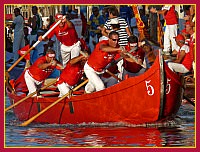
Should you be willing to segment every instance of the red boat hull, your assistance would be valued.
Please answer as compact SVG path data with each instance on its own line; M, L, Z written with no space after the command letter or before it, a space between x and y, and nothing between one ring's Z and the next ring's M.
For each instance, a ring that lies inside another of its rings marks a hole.
M143 74L139 76L130 78L119 83L111 87L105 89L101 91L89 94L85 94L76 96L73 96L69 99L65 99L61 101L43 114L34 120L34 122L43 123L70 124L88 123L93 122L97 123L112 122L121 122L133 124L140 124L144 123L153 122L176 114L180 106L181 85L178 77L175 73L171 72L165 64L161 67L161 58L157 57L153 66L149 69ZM14 108L14 112L17 118L22 121L27 120L32 117L55 101L60 98L56 97L50 97L38 98L30 98L20 104ZM12 104L22 99L25 95L18 96L9 92L7 92ZM170 90L166 90L170 87Z

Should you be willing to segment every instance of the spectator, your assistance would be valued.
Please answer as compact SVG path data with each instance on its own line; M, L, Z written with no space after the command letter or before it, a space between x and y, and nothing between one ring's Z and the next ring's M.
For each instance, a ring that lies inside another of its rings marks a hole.
M82 38L83 37L82 34L82 22L81 18L78 17L78 13L76 11L72 11L70 15L71 16L70 20L74 25L76 31L78 35L78 38Z
M137 23L134 13L133 14L130 21L130 25L133 35L137 36L139 39L139 32L137 27Z
M164 5L162 8L162 10L156 10L155 8L151 8L149 12L156 13L164 15L165 20L166 22L166 26L164 36L164 48L163 50L166 55L169 55L171 51L172 48L172 52L177 46L176 42L174 38L176 35L177 37L177 28L178 20L175 10L175 6L173 5Z
M102 30L102 35L107 36L107 38L109 33L105 31L107 30L111 30L112 29L111 26L111 19L116 18L118 18L119 23L120 27L120 30L118 31L119 33L119 45L122 46L126 46L128 42L128 39L127 39L129 35L130 37L131 33L128 26L127 22L125 21L126 20L120 17L118 17L119 15L117 8L112 6L113 7L110 7L108 11L109 13L109 18L106 22Z
M52 15L50 15L49 18L49 24L47 26L48 31L49 30L51 25L54 23L54 19Z
M31 35L30 44L31 46L33 41L37 41L37 31L42 28L42 19L40 15L38 14L38 10L37 6L33 6L32 9L32 11L33 17L29 19L29 21L28 26L32 28Z
M39 57L44 56L44 55L47 50L48 46L47 47L48 41L41 41L32 51L31 60L30 61L32 65ZM46 30L42 29L39 29L37 32L37 38L45 34Z
M104 20L104 24L108 19L109 15L108 14L108 8L106 7L105 6L102 10L102 15Z
M130 24L130 20L133 13L132 8L126 5L121 5L120 8L120 17L124 18L128 24Z
M5 26L5 47L6 51L11 52L9 53L13 52L13 43L11 37L9 37L7 33L8 33L8 31ZM13 59L10 59L9 62L13 61Z
M101 37L101 31L97 28L99 27L103 27L104 23L105 23L104 20L103 16L99 14L99 8L97 7L93 7L92 10L93 14L91 15L87 24L88 25L89 35L89 47L91 52L93 51L95 46L98 41L99 37Z
M25 45L31 44L29 43L30 39L30 36L28 27L24 27L24 35Z
M15 18L11 26L12 29L14 29L14 34L13 49L14 57L13 62L16 62L17 61L19 57L18 50L25 46L24 33L24 29L23 31L24 25L24 17L21 15L20 10L19 8L15 8L14 10Z

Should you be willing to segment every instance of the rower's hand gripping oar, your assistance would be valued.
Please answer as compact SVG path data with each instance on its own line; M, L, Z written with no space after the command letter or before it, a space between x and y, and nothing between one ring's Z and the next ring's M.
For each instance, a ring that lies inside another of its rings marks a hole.
M105 69L106 69L105 72L109 74L113 77L119 81L121 81L123 80L119 78L114 74L108 70L108 68L116 64L124 58L122 55L119 59L115 60L109 64L107 65ZM138 64L139 64L138 61L138 60L135 56L134 57L131 53L137 50L138 48L139 47L134 47L134 48L129 51L130 52L126 52L123 54L127 55L132 59ZM141 44L142 47L145 43L145 41L142 41ZM123 47L120 48L123 50L125 50L125 48Z
M7 111L21 103L27 99L31 97L37 93L41 90L43 90L52 85L57 81L57 80L58 79L54 80L43 87L36 91L30 94L24 98L13 104L5 109L5 112L7 112Z
M21 124L20 126L26 126L36 119L37 118L48 110L61 101L69 95L69 93L66 94L57 100L47 107L40 112L34 116L32 117L28 120ZM87 83L88 83L88 79L87 79L79 85L72 90L75 91L79 89L79 88L83 86Z
M116 64L124 58L122 55L121 57L116 60L114 60L105 67L105 69L107 69ZM128 52L131 53L138 49L138 47L135 47ZM124 46L123 48L122 46L122 50L125 50Z
M39 40L27 51L26 52L26 53L19 58L7 71L8 72L10 72L23 58L33 49L40 43L40 40ZM51 32L59 25L62 20L60 20L54 25L53 26L53 27L46 32L42 37L42 39L43 39ZM64 15L63 20L65 17Z

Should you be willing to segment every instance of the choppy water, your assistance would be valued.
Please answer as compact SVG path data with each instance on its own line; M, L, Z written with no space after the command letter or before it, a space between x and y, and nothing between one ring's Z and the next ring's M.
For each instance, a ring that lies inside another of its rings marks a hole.
M151 125L153 124L140 126L128 125L121 123L109 123L99 124L91 123L90 125L82 124L74 126L75 125L57 125L55 124L47 125L32 124L27 127L22 127L16 126L20 123L16 118L11 110L6 113L5 126L5 146L8 147L64 147L132 147L195 147L195 114L194 107L189 104L183 104L180 109L178 113L178 117L173 120L168 121L164 124ZM6 96L6 103L8 107L9 102Z

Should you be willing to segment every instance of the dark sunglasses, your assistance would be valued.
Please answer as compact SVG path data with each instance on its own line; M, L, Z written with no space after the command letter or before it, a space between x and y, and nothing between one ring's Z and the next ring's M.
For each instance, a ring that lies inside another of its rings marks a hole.
M112 39L112 41L119 41L119 39Z

